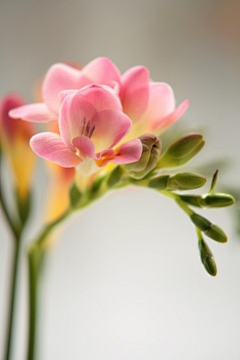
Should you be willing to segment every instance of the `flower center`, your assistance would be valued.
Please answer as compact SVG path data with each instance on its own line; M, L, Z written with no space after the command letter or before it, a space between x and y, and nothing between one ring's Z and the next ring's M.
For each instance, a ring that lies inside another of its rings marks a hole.
M81 135L85 136L89 138L91 138L91 137L93 134L96 127L96 121L92 126L90 122L91 121L86 121L86 117L84 117L83 121L82 132L81 130Z

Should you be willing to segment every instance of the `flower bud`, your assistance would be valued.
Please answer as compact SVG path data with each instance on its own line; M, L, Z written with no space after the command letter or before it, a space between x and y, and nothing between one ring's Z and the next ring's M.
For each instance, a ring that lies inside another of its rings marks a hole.
M197 174L191 173L180 173L170 177L168 183L168 187L172 190L186 190L193 189L201 187L205 184L206 180L203 176Z
M162 146L160 141L155 135L151 134L143 134L139 139L141 140L142 144L142 153L141 157L137 162L129 164L124 165L123 167L126 172L128 176L132 177L137 180L141 179L147 175L150 171L154 169L160 156Z
M27 209L27 204L29 203L30 189L32 180L33 170L35 162L35 157L29 145L29 140L34 133L34 128L33 124L25 122L19 119L11 119L8 114L9 110L24 104L23 99L17 94L12 93L3 97L0 102L0 118L1 144L2 150L8 159L11 166L19 203ZM26 210L24 217L26 217Z
M181 173L173 176L166 175L160 176L154 178L149 181L149 187L154 188L160 190L167 190L171 191L178 190L185 190L194 189L202 186L205 184L206 180L205 178L199 175L190 173Z
M217 267L211 251L209 247L203 239L202 238L199 242L199 246L200 256L202 263L209 274L213 276L216 276L217 272Z
M202 135L197 133L191 133L186 135L185 135L178 138L170 144L159 159L157 167L160 168L166 168L181 166L188 162L192 158L201 150L205 142Z
M190 205L193 206L201 208L202 206L202 196L196 195L179 195L181 199L181 200Z
M162 175L164 176L159 176L154 178L149 181L149 187L152 188L159 190L166 190L168 186L169 175Z
M194 213L190 216L190 217L192 221L198 229L200 229L206 235L210 238L218 242L224 243L227 242L227 237L223 230L219 227L218 226L213 224L207 219L198 214Z
M212 225L212 223L207 219L198 214L194 213L191 215L191 219L194 224L202 231L204 232L210 229Z
M235 200L231 195L227 194L216 193L214 194L208 194L202 197L202 206L205 207L209 208L222 207L230 206L230 205L234 204Z

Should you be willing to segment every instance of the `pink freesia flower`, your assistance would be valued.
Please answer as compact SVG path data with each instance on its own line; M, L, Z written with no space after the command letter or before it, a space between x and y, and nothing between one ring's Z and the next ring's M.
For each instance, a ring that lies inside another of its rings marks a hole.
M133 123L132 130L128 137L129 138L138 137L145 133L154 133L158 135L160 132L177 120L182 116L188 107L189 103L187 99L184 101L176 108L174 94L172 89L167 83L155 82L150 81L148 69L142 66L137 66L130 69L123 74L121 81L121 90L120 95L123 108L123 112L127 114L131 119Z
M1 143L1 147L3 152L9 160L12 170L14 180L19 197L23 200L28 196L32 179L33 171L35 163L35 159L34 155L29 147L29 141L35 132L36 130L33 124L24 122L20 119L13 120L8 114L10 110L24 104L25 102L19 94L15 93L9 93L0 100L0 121Z
M38 155L54 162L64 167L78 167L81 175L88 176L96 172L103 166L110 162L117 163L130 163L139 160L142 150L141 140L137 139L130 141L119 146L117 145L129 131L131 127L131 120L122 111L122 107L118 97L110 88L97 85L89 85L78 91L70 92L64 97L59 114L59 127L60 135L55 133L47 132L41 133L32 137L30 144L34 152Z
M107 85L118 91L120 80L120 73L116 66L109 59L101 57L103 58L98 58L92 61L80 70L68 65L61 63L56 64L51 67L47 73L43 82L42 93L43 102L22 106L10 111L10 116L13 118L21 118L26 121L43 123L44 122L57 121L61 103L63 100L62 90L78 90L87 85L95 83L96 84Z

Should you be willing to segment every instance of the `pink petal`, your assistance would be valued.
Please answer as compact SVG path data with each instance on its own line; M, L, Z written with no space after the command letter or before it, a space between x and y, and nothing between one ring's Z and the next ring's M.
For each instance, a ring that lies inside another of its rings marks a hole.
M115 163L121 164L119 163L130 163L138 161L140 159L142 152L142 144L140 140L138 139L134 139L134 140L127 142L123 144L118 148L117 153L114 158L109 161Z
M80 136L73 139L72 143L74 147L76 147L80 152L80 157L87 157L96 158L95 153L95 149L94 145L90 139L88 137L84 136Z
M95 83L108 85L110 82L115 81L119 83L120 83L120 75L119 71L115 65L114 65L110 59L102 57L101 57L92 61L84 67L82 71L83 75L90 79L91 79L91 81Z
M49 110L45 104L43 103L34 103L36 104L31 104L22 106L15 108L9 112L9 116L12 118L17 119L21 118L22 119L31 122L35 122L44 123L53 121L57 121L57 116Z
M115 92L111 87L103 85L98 85L94 84L85 87L80 90L79 93L87 100L93 105L98 112L109 109L118 110L122 110L122 106L119 98Z
M174 94L172 88L168 84L164 83L150 83L150 92L148 108L144 116L148 122L150 127L155 127L155 124L160 122L165 117L173 112L175 108L175 101Z
M44 132L33 136L30 141L30 145L32 149L37 155L53 162L61 166L66 168L73 167L77 166L80 162L79 157L70 149L63 142L61 138L58 134L49 132Z
M154 124L153 130L161 131L165 129L165 128L169 126L176 121L184 114L187 109L189 105L189 101L190 100L186 99L170 114L164 118Z
M125 114L120 111L114 110L104 110L98 114L98 118L96 123L96 127L92 135L92 140L95 146L97 153L114 146L128 133L131 127L131 121Z
M84 86L90 83L91 81L83 76L80 70L78 70L68 65L59 63L52 66L47 73L43 83L42 93L44 101L51 110L57 114L59 110L60 105L60 101L59 92L63 90L74 89L79 89Z
M73 94L66 97L63 102L60 110L59 119L59 130L62 138L66 145L74 151L74 148L72 144L73 139L82 135L85 135L86 131L86 127L88 126L92 129L94 128L97 116L96 110L90 102L85 99L81 94L79 90L78 92Z
M137 121L146 110L147 109L149 94L149 73L146 67L138 66L130 69L122 76L122 86L121 95L123 107L123 111L134 121Z

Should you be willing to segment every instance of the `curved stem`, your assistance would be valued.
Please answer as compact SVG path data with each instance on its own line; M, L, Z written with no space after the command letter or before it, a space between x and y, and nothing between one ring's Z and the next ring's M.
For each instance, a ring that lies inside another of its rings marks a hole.
M21 243L20 238L19 240L14 242L14 247L15 245L14 251L13 264L11 280L10 301L10 305L8 318L7 339L6 348L5 359L7 360L11 359L12 352L12 348L13 330L14 319L15 309L16 298L17 288L17 277L19 265L20 255Z

